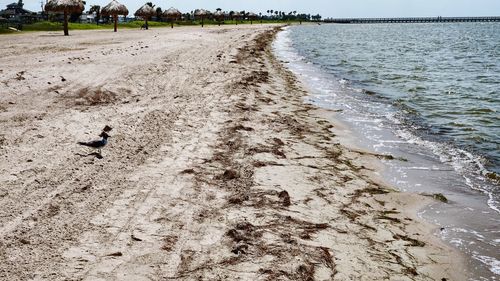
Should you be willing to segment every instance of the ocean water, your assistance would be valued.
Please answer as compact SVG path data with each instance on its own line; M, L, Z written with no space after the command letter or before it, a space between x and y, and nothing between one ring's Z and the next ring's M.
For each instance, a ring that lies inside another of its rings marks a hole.
M308 102L337 111L337 118L349 128L358 146L377 152L394 156L396 160L383 160L386 167L383 173L388 182L405 191L433 194L442 192L450 202L446 204L437 201L419 215L439 225L440 229L436 234L462 251L467 257L473 280L500 280L500 159L500 23L440 23L435 24L311 25L293 26L280 33L274 45L275 54L309 87L311 95L306 98Z

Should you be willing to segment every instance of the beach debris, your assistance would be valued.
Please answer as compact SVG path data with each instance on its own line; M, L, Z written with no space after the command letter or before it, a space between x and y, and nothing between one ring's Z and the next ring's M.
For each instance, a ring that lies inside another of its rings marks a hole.
M27 79L23 76L25 73L25 71L21 71L17 73L16 72L16 77L15 79L19 81Z
M237 125L235 126L230 130L237 131L241 131L239 130L246 131L251 131L255 130L253 128L244 126L240 124L241 125Z
M289 194L285 189L278 194L278 197L281 199L283 206L287 207L291 205L291 202Z
M428 197L431 197L436 200L440 201L444 203L448 203L448 199L441 193L430 194L426 193L420 193L420 195Z
M364 89L361 91L365 94L370 95L376 95L377 93L373 91Z
M20 238L19 241L20 243L26 245L30 244L30 241L26 240L28 239Z
M123 256L123 253L118 251L119 252L114 252L107 255L106 256L118 257Z
M396 223L400 223L402 221L399 218L391 217L387 215L383 214L376 217L376 219L382 220L386 220L391 221Z
M272 139L276 145L280 146L284 146L285 144L281 139L277 138L274 138Z
M132 234L131 237L132 240L135 241L139 241L137 242L142 241L144 240L137 237Z
M128 15L129 12L125 5L122 4L115 0L112 0L109 4L102 8L101 13L104 16L112 16L114 21L114 32L117 32L117 29L118 15L122 15L124 16Z
M176 236L167 236L163 239L164 243L161 248L161 249L169 252L169 251L173 250L174 247L178 240L178 237Z
M226 169L228 170L225 170L221 177L223 179L227 180L231 180L235 179L239 177L239 173L237 171L230 169Z
M79 190L81 191L85 191L89 189L89 188L93 186L90 184L88 184L84 186Z
M256 231L257 227L248 222L244 221L237 224L236 224L235 228L231 229L230 230L226 232L226 237L227 236L237 243L243 242L247 242L253 239L260 237L262 233Z
M497 174L493 172L490 172L486 174L486 177L492 181L498 183L500 183L500 175Z
M448 199L441 193L435 193L437 194L433 194L432 197L435 199L440 201L444 203L448 203Z
M250 199L249 195L241 193L237 193L229 198L228 201L231 204L242 204L244 202L249 200Z
M53 217L60 213L60 207L58 205L54 205L52 204L50 205L49 206L47 212L47 217Z
M151 2L145 4L137 10L134 14L134 16L143 18L145 22L144 26L147 31L148 28L148 19L153 16L156 15L156 12L154 8L153 7Z
M409 242L408 246L417 247L423 247L427 244L425 242L415 239L409 237L405 235L401 235L395 234L393 236L394 239L399 240L403 240Z
M186 169L182 171L181 170L180 174L193 174L195 173L194 169Z
M248 245L244 244L240 245L239 245L235 247L235 248L231 250L231 252L237 255L244 254L248 251Z
M100 87L86 87L80 89L76 91L75 104L76 105L90 106L94 106L106 104L113 102L117 100L117 94L109 90L103 89Z
M63 27L65 36L69 36L68 27L68 15L75 13L82 13L84 9L84 3L80 0L49 0L45 6L45 11L49 12L62 13L64 14L64 22Z
M262 153L270 153L276 155L274 156L279 156L279 158L287 159L285 158L287 158L285 153L281 150L280 151L279 146L275 145L271 146L269 146L253 147L248 149L246 153L250 155L252 155Z

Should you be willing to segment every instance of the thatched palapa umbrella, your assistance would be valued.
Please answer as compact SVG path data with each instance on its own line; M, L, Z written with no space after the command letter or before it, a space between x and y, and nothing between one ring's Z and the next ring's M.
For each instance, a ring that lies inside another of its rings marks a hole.
M164 17L168 19L167 20L171 21L171 28L173 28L174 22L180 18L182 14L181 13L180 11L172 7L167 10L164 11L163 14Z
M254 12L249 12L248 14L247 12L247 17L251 22L252 25L253 23L253 19L254 21L257 17L257 14L253 13Z
M143 18L145 21L146 30L148 27L148 19L152 16L156 14L156 11L150 5L146 4L145 4L134 13L134 16Z
M117 27L118 15L123 15L125 16L129 14L128 10L125 5L124 5L120 3L115 0L112 0L109 4L102 8L102 12L101 10L102 15L107 16L113 16L114 22L114 32L118 31L117 30Z
M218 10L213 14L215 19L218 23L219 27L222 21L223 23L225 16L225 15L222 11Z
M203 28L204 26L204 20L209 14L210 16L210 12L206 10L202 9L196 9L194 13L195 17L197 18L201 18L201 23Z
M236 19L236 26L238 23L238 19L242 18L241 17L241 14L238 12L234 12L232 16L233 20Z
M68 14L73 13L79 13L83 12L84 8L84 3L80 0L50 0L45 6L45 11L50 12L64 13L64 35L67 36L69 35L68 28Z

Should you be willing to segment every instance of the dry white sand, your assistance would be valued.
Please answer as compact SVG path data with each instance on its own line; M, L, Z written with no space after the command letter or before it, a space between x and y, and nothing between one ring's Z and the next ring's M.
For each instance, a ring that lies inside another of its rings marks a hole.
M414 211L428 200L418 195L398 193L381 184L369 173L376 157L339 145L335 127L324 118L324 114L333 114L304 104L301 99L306 93L293 76L272 56L269 45L276 31L272 26L247 26L136 30L72 31L70 37L61 36L60 32L1 36L0 73L0 280L7 280L286 280L446 280L465 280L461 257L432 235L433 227L418 220ZM100 159L76 142L95 139L105 125L112 126L111 138Z

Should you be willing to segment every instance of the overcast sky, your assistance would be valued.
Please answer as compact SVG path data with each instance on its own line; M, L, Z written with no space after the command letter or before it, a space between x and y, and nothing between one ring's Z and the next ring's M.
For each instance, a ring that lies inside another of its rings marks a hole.
M172 6L184 12L200 8L211 10L218 8L225 10L242 10L266 13L267 10L294 11L315 14L320 14L324 17L386 17L429 16L500 16L500 0L244 0L166 0L156 1L152 0L154 4L164 9ZM131 14L148 0L117 0L127 6ZM40 0L24 0L25 8L34 11L41 11ZM111 0L87 0L86 10L93 4L104 6ZM19 0L0 0L0 8L3 9L8 4Z

